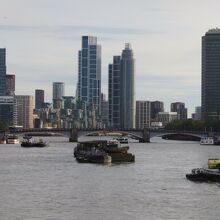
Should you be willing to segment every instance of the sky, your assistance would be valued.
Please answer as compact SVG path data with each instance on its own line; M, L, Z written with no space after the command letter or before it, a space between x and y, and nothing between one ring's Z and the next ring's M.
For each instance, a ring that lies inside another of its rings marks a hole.
M201 106L201 37L210 29L218 27L220 16L219 10L220 6L220 0L134 0L56 0L0 0L0 48L6 48L7 74L16 74L16 95L34 95L35 89L45 89L45 101L51 102L52 96L52 83L58 81L65 83L65 95L75 95L78 70L78 52L81 48L81 36L86 35L97 36L98 42L102 47L102 91L107 95L108 87L108 64L111 63L114 55L120 55L126 42L130 42L134 53L136 65L135 72L136 100L161 101L165 102L165 110L170 112L170 102L185 102L190 117L196 106Z

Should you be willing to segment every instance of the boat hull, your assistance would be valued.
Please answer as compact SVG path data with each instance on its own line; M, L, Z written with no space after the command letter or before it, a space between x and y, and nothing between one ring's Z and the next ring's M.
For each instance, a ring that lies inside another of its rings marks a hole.
M19 144L20 143L19 139L7 139L7 144Z
M202 171L194 173L186 174L186 177L188 180L200 182L209 181L216 182L220 182L220 172L218 171L213 171L202 169L200 170Z
M48 145L45 143L21 143L21 147L27 147L25 148L34 147L38 147L43 148L41 147L45 147Z

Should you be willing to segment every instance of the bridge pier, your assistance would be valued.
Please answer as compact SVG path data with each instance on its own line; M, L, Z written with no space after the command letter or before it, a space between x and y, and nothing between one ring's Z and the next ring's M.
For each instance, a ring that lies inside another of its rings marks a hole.
M69 142L78 142L78 132L76 128L72 128L71 133L70 131L70 135Z
M145 143L150 143L150 131L146 128L144 128L143 132L143 136L142 140L138 141L140 142Z

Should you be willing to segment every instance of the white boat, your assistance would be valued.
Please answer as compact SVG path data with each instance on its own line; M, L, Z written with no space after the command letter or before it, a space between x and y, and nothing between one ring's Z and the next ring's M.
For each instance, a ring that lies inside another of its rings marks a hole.
M214 139L213 137L202 137L200 141L200 144L203 145L214 145L215 144Z
M128 143L128 139L125 137L118 137L120 138L116 138L116 140L123 144L126 143Z
M13 135L8 135L6 141L7 144L19 144L20 142L19 138L17 137L19 136Z

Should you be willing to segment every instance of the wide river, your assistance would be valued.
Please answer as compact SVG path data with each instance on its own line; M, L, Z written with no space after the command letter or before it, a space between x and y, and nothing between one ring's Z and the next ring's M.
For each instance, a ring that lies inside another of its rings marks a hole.
M130 151L136 155L136 162L132 163L104 165L96 164L81 164L76 162L73 153L74 144L68 142L67 138L61 137L49 137L50 146L45 148L23 148L18 145L0 145L0 220L26 220L39 219L54 220L58 219L73 220L128 220L132 219L143 220L171 219L220 220L220 184L214 183L197 183L187 180L185 176L192 168L201 167L207 164L208 158L220 158L220 146L201 146L196 142L166 141L159 138L153 138L150 143L129 143Z

